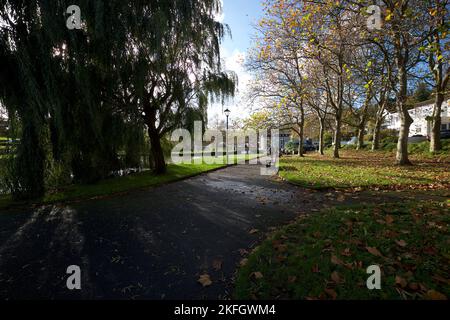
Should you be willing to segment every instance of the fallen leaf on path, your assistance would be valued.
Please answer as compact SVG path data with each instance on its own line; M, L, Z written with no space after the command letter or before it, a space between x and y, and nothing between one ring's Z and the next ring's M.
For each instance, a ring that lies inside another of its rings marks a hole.
M333 281L334 282L337 284L339 284L343 282L343 281L340 276L338 272L337 273L336 271L332 273L331 278Z
M331 289L325 289L325 293L330 296L333 300L336 300L337 298L337 294L335 290Z
M260 231L257 229L253 229L249 231L250 232L248 233L252 235L257 233Z
M343 265L343 261L338 258L337 256L333 255L332 254L331 261L332 263L336 265Z
M207 287L213 284L212 283L210 276L207 274L203 274L205 275L201 275L198 281L203 287Z
M433 290L429 290L423 297L424 299L429 300L441 300L443 301L448 300L446 296L443 294L437 291Z
M401 288L405 288L407 285L407 281L403 278L399 276L396 276L395 281L396 285L400 286Z
M376 248L370 247L366 247L367 251L370 253L375 256L382 257L382 255L378 249Z
M386 220L386 222L387 224L391 224L395 221L393 217L389 215L388 215L385 220Z
M342 253L341 251L341 255L348 257L352 256L351 252L349 248L346 248Z
M416 283L411 283L408 285L409 289L411 289L413 291L418 291L419 289L419 285Z
M246 257L244 260L243 258L240 262L240 266L244 267L245 266L247 265L248 261L248 260Z
M445 284L450 285L450 280L448 279L446 279L438 275L434 276L433 275L433 279L437 281L438 282Z
M398 240L400 241L396 241L397 245L399 245L401 247L406 247L407 245L407 243L403 240Z
M244 256L248 254L249 253L248 250L244 249L240 249L238 250L241 256Z

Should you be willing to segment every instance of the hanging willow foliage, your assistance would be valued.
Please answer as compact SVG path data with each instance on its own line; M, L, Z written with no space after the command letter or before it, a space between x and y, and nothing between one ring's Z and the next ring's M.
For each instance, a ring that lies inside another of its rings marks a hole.
M76 182L91 183L103 178L121 166L119 151L127 151L126 162L136 165L137 153L142 149L144 124L149 134L153 156L158 172L164 172L165 166L160 141L167 132L181 123L189 110L193 108L205 113L208 97L222 97L234 94L236 80L234 76L222 72L220 62L220 42L227 32L227 27L215 21L215 16L221 8L219 0L153 0L126 2L122 0L95 1L79 0L76 4L81 8L82 30L69 30L66 26L68 1L54 0L20 1L4 0L0 3L0 53L1 57L0 98L10 114L19 120L21 133L19 150L14 160L15 180L10 189L18 198L38 197L44 194L46 169L55 162L68 166Z

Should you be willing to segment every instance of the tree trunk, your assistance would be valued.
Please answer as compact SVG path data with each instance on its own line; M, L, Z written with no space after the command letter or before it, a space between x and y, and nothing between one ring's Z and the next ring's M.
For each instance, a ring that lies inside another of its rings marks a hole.
M381 131L382 117L377 116L374 131L373 138L372 151L379 150L380 146L380 137Z
M400 113L401 125L397 149L397 155L396 157L398 165L411 165L408 155L408 141L409 137L410 127L413 121L409 113L406 109Z
M358 135L357 150L362 150L364 148L364 144L365 126L365 121L364 123L359 125L358 130Z
M301 117L299 125L298 123L299 129L299 157L304 157L304 125L305 121L304 116L304 112L302 108L301 113Z
M432 127L430 146L430 152L433 153L440 151L442 147L441 142L440 136L442 121L441 115L442 105L444 100L444 96L441 92L436 95L435 107L434 107Z
M304 136L303 131L304 130L300 129L299 138L299 144L298 151L299 157L304 157Z
M396 48L396 62L398 69L398 76L399 90L397 96L397 110L399 114L401 122L401 126L399 136L396 159L398 165L411 165L408 155L408 142L410 127L413 122L413 120L409 113L407 104L406 104L408 88L407 61L408 57L403 51L401 47L397 45ZM402 42L399 34L394 34L398 43Z
M325 126L325 118L320 118L319 116L320 125L319 142L319 151L320 155L324 155L324 144Z
M149 136L151 145L151 150L150 161L153 165L152 169L153 169L154 173L159 174L163 174L167 172L167 168L166 165L163 151L159 134L157 133L155 129L150 128L148 131Z
M334 144L333 155L336 159L340 158L339 149L340 151L341 145L341 130L342 116L340 112L338 112L335 117L335 121L336 127L334 135Z

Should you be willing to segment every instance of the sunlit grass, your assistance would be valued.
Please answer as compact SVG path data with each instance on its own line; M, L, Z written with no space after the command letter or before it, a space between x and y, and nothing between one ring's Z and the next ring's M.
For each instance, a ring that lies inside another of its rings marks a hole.
M265 241L249 256L248 261L240 270L236 280L234 297L238 299L345 299L436 299L450 297L450 270L448 262L450 257L450 218L448 204L424 201L373 206L344 207L327 210L323 213L307 216L275 233ZM366 281L369 276L366 272L367 268L373 265L379 266L382 271L382 290L367 290Z
M329 155L323 156L315 155L309 155L304 158L294 157L286 157L282 158L280 166L280 175L285 179L295 184L306 187L319 189L388 186L426 185L439 184L446 184L450 183L450 162L445 159L437 162L433 159L417 157L412 157L416 165L412 166L400 167L395 164L395 159L391 153L384 153L378 152L342 150L342 155L341 159L334 159Z

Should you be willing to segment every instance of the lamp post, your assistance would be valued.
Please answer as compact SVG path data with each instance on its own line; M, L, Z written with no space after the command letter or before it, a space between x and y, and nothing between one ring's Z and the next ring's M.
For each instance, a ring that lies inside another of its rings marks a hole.
M224 113L226 116L226 149L227 161L227 165L229 164L228 147L228 139L229 121L229 117L231 113L231 111L227 108L224 112Z

